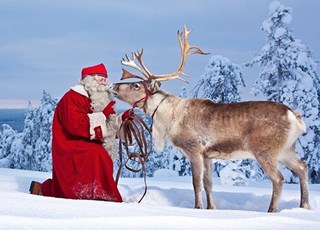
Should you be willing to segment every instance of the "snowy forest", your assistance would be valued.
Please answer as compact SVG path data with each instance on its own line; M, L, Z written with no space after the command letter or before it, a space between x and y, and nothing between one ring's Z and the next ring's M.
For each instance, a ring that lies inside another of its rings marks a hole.
M259 52L250 60L245 60L240 64L233 63L226 57L215 55L210 57L203 73L199 78L200 79L189 93L186 88L181 88L180 97L196 97L207 98L219 103L225 103L238 102L242 100L240 90L244 88L252 93L252 101L258 96L270 101L281 102L300 112L307 126L307 132L299 138L296 148L299 155L308 165L310 183L320 183L320 132L319 128L320 98L320 79L317 71L317 61L313 59L311 49L300 40L295 38L290 24L292 20L292 9L276 1L269 5L269 17L262 24L261 29L266 38L266 42ZM51 144L52 132L51 128L54 111L58 101L47 92L43 91L40 107L33 108L30 102L26 112L23 132L18 132L9 125L5 124L0 128L0 167L32 170L39 171L51 171ZM222 183L235 185L244 184L253 180L262 180L266 177L259 165L254 160L214 160L214 175L219 177ZM163 152L153 151L146 163L146 174L151 177L162 169L169 169L178 176L191 175L191 167L187 159L176 149L167 143ZM260 71L251 90L246 87L245 78L243 68L250 68L256 65ZM287 183L296 183L298 179L288 168L280 168ZM144 172L134 173L124 169L121 173L121 177L142 177ZM147 124L151 125L151 120L138 111L134 111L144 118ZM120 163L118 159L115 163L115 170L119 167Z

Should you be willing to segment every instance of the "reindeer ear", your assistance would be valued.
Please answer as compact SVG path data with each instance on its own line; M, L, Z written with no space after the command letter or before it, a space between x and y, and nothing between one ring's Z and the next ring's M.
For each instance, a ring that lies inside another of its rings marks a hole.
M144 80L142 77L135 75L126 70L122 68L123 74L122 72L122 76L120 80L128 79L133 78L137 78L143 80Z

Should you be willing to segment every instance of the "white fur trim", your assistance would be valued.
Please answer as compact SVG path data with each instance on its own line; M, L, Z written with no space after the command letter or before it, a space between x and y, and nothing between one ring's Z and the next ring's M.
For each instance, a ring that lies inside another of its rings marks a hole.
M84 96L89 97L88 93L85 89L83 85L78 84L76 85L72 87L71 86L71 90L72 90Z
M298 119L297 117L292 111L288 110L287 115L288 113L288 118L291 123L296 125L302 133L305 133L306 131L306 126L302 119Z
M88 114L88 115L90 123L90 127L89 130L90 134L90 138L91 140L96 139L94 128L99 127L100 125L102 133L102 137L105 137L107 133L106 126L106 119L105 115L101 112L94 112L96 113Z

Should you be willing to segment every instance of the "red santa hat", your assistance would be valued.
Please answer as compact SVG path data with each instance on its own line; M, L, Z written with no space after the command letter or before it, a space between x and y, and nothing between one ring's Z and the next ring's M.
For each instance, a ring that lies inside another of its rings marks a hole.
M103 76L107 78L108 76L106 67L102 63L97 65L96 65L83 68L81 72L81 79L83 79L88 75L93 75L97 74Z

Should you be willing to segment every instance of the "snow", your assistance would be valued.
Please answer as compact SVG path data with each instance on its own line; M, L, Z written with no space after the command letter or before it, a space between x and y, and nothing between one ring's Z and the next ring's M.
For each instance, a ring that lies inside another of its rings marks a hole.
M300 52L302 53L299 53L296 61L298 65L303 66L303 65L307 65L309 61L308 55L304 52Z
M284 17L281 18L281 21L285 24L290 24L292 20L292 16L290 14L286 14L282 16Z
M284 35L286 33L286 29L281 27L277 28L275 31L274 38L277 39Z
M271 33L272 29L271 31L272 25L272 21L270 20L267 20L263 21L261 29L264 31L266 31L268 34Z
M277 10L282 7L281 3L278 1L272 1L269 5L269 11L272 12Z
M42 181L52 175L50 173L0 168L0 229L23 229L66 229L70 230L77 229L186 229L242 229L251 230L268 229L279 230L288 229L292 230L305 229L319 229L320 223L320 185L310 185L310 197L312 210L299 209L299 185L285 184L279 207L280 211L276 213L266 213L270 199L271 185L269 181L252 183L247 186L234 187L218 184L218 180L214 180L213 192L218 210L201 210L193 209L194 200L191 177L176 177L164 171L155 175L162 175L157 177L147 179L148 191L146 196L141 203L137 203L144 190L143 178L121 178L119 188L124 199L123 203L83 200L72 200L39 196L28 194L29 183L33 180Z

